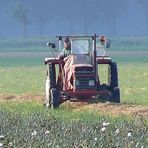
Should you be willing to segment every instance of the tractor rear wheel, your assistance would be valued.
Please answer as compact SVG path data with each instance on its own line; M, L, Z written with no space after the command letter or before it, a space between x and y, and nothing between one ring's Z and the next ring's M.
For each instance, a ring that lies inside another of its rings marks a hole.
M110 67L110 71L109 69L110 73L109 80L110 89L112 90L116 87L118 87L118 75L117 66L116 62L111 62Z
M50 91L51 97L50 95L51 99L51 107L54 108L58 108L60 103L59 96L59 94L56 88L52 88Z
M46 79L45 86L45 101L44 106L48 107L46 108L50 107L50 92L49 79Z
M112 94L111 101L116 103L120 103L120 91L119 87L115 87L112 92Z
M116 62L111 62L109 69L109 89L111 94L111 98L108 100L112 102L120 103L120 90L118 86L118 73L117 66Z

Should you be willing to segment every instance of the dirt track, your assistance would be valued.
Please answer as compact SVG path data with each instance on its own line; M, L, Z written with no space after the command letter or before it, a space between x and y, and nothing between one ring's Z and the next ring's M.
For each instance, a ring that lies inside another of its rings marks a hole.
M124 116L141 117L148 118L148 106L144 106L128 105L123 104L107 103L97 103L91 104L76 102L67 102L63 105L70 107L68 108L72 108L75 111L88 111L86 110L94 111L98 112L98 113L116 116Z
M120 116L126 116L139 117L143 117L148 119L148 106L143 106L137 105L139 106L133 105L118 104L108 103L89 103L91 104L84 102L74 102L68 101L64 103L60 106L64 106L66 108L70 109L75 112L82 111L88 111L88 110L97 112L103 114L107 115ZM43 103L44 97L45 96L34 96L30 95L16 96L4 95L0 94L0 102L11 101L21 101L19 102L26 101L30 101L34 100L38 102Z

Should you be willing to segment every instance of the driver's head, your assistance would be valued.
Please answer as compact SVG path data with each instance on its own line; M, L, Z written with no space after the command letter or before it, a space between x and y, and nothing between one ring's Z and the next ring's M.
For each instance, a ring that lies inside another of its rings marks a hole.
M106 39L105 36L101 35L99 38L100 41L103 46L104 44Z
M69 38L66 38L64 41L64 47L65 49L69 49L70 47L70 42Z

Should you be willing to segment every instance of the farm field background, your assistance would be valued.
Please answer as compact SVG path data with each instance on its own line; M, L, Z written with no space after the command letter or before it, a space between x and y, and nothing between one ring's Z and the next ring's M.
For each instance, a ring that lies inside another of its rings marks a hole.
M43 96L44 94L45 71L46 67L44 64L44 57L51 57L52 55L47 46L46 48L46 42L50 40L47 38L43 38L41 39L37 38L35 39L28 39L10 40L6 39L0 40L0 76L1 74L0 81L0 94L19 95L29 94L32 95L39 95ZM126 38L122 37L117 40L117 38L112 38L112 47L108 50L107 54L111 55L112 59L118 63L119 77L119 83L121 90L121 99L122 103L127 103L143 105L148 105L148 98L147 100L148 92L147 88L148 84L148 49L147 51L148 45L148 38L144 37L132 37ZM53 41L55 39L49 39ZM8 49L10 50L3 50Z
M46 67L44 64L44 57L52 56L45 44L49 38L35 39L27 39L12 40L0 39L0 118L1 116L0 125L0 135L4 135L4 138L0 138L0 142L6 147L12 144L16 147L27 147L31 146L36 147L42 146L43 147L70 147L74 146L87 147L105 147L103 146L112 147L143 147L145 148L148 143L148 106L148 49L148 38L144 37L140 37L122 38L116 39L118 38L113 38L112 48L108 52L118 64L119 83L121 91L121 106L112 104L101 105L93 104L87 106L78 104L75 105L67 104L60 106L59 110L47 110L42 105L44 97L44 85L46 73L45 72ZM104 107L106 113L98 109ZM112 114L108 114L111 110L115 110ZM104 126L103 123L110 123ZM106 71L103 68L102 71Z

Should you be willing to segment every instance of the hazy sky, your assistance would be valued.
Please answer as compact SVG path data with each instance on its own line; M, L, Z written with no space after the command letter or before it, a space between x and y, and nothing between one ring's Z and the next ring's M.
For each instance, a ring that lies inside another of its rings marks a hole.
M60 6L59 0L54 0L57 1L57 5L55 4L56 8L51 8L50 5L46 5L46 1L51 1L49 0L42 0L42 9L41 7L40 0L23 0L21 1L25 8L28 9L28 15L30 22L30 23L27 27L26 32L27 36L40 36L38 35L47 36L52 36L60 34L91 34L95 33L99 34L106 34L126 36L126 35L131 36L136 35L143 36L141 35L146 35L146 20L144 15L144 11L141 6L137 3L136 4L136 0L128 0L128 7L123 11L122 15L119 16L116 21L116 34L111 34L110 32L111 28L109 27L112 25L107 22L106 22L102 24L98 22L92 21L90 17L86 18L89 23L89 24L85 30L84 27L84 23L80 21L72 21L75 19L70 17L71 21L70 23L69 19L66 14L56 15L52 15L48 17L47 12L48 14L49 9L54 9L52 10L58 11L58 10ZM13 17L11 17L10 13L15 6L17 0L0 0L0 38L5 37L17 37L22 36L22 25L16 21ZM46 17L48 21L42 22L40 25L38 21L37 22L37 17L34 10L39 10L37 14L44 13L45 15L45 19L46 21ZM61 4L66 7L71 4L73 0L69 0L69 3ZM76 3L74 7L77 9L78 4ZM61 20L64 16L65 15L65 20ZM39 34L39 27L42 29ZM78 15L74 17L79 17L79 15ZM119 6L114 6L114 8ZM90 0L85 0L88 1L92 1ZM64 2L62 0L60 2ZM45 10L44 12L44 8L45 6ZM93 11L90 12L94 13ZM106 8L105 6L104 9Z

